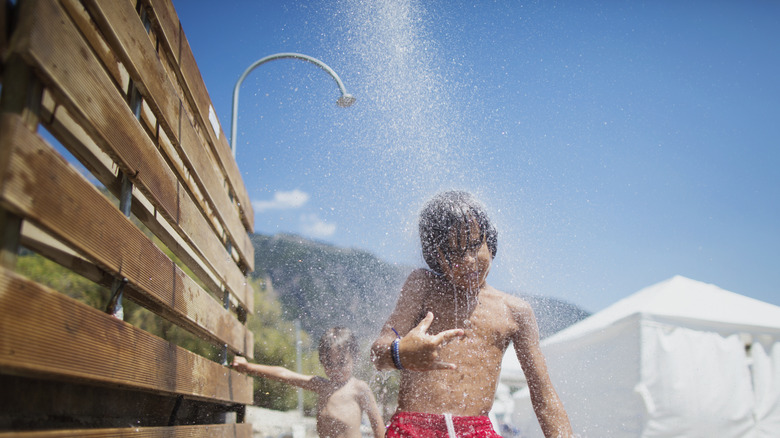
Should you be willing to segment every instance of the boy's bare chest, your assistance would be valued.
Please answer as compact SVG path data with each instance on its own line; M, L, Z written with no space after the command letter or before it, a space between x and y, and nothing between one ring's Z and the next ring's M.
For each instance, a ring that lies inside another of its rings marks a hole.
M321 395L322 399L330 403L346 403L357 400L357 391L356 386L349 382L340 386L333 386L325 390Z
M320 395L317 417L319 436L348 437L360 437L359 429L361 416L362 411L358 402L358 390L356 386L348 383L340 387L334 388Z
M340 387L333 387L320 394L319 401L319 411L321 415L327 415L339 418L346 414L353 414L360 409L358 401L357 390L355 386L348 383Z
M517 325L507 307L502 301L489 296L470 300L465 298L458 300L435 296L426 301L424 312L430 311L434 313L434 321L429 330L429 334L434 334L451 329L463 329L465 333L463 340L472 347L479 346L483 344L497 347L503 350L517 329Z

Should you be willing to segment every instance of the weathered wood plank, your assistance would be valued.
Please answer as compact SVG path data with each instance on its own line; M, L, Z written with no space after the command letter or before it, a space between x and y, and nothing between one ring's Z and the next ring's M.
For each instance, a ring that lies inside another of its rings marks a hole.
M109 40L114 51L128 69L144 97L158 118L169 139L175 142L177 151L186 168L179 171L181 180L198 187L197 191L205 194L207 202L214 206L213 211L217 216L216 220L224 224L244 264L252 268L254 263L253 246L247 244L246 231L241 221L238 208L232 204L223 183L226 178L204 139L200 139L189 121L193 116L181 113L188 111L182 104L160 60L133 5L129 0L104 2L89 0L87 4L101 31Z
M133 427L109 429L94 429L43 431L14 432L0 433L0 438L12 437L27 438L107 438L111 437L128 438L196 438L200 437L229 438L252 438L252 426L249 422L239 424L220 424L145 428L139 427Z
M114 278L110 274L82 256L66 245L54 238L36 225L29 222L22 223L21 238L21 244L25 247L34 251L70 270L96 283L106 286L110 286Z
M128 0L122 1L100 2L94 0L86 2L102 33L109 40L114 51L128 69L148 104L159 117L161 125L175 145L180 157L171 157L173 161L181 160L187 168L179 169L180 179L190 185L190 191L204 193L206 201L214 206L215 220L225 224L231 239L241 258L241 263L252 268L254 262L252 245L246 245L246 232L240 218L239 208L232 204L222 181L226 178L221 172L221 168L212 155L208 143L196 136L194 127L190 123L191 115L182 113L187 107L182 105L177 92L170 79L135 10L135 6Z
M116 197L120 196L121 183L116 164L94 142L75 120L70 115L66 108L55 103L49 92L45 92L42 114L46 128L87 168L94 177ZM223 280L215 274L212 267L176 232L171 231L171 227L162 215L157 214L154 205L139 190L133 190L132 213L145 225L195 273L208 289L215 291L220 290ZM210 229L201 215L196 215L192 223L193 227L206 231ZM179 199L183 209L190 209L191 199L185 195ZM213 236L209 239L212 241L211 247L222 248L220 240Z
M242 273L226 254L223 246L195 205L189 196L182 194L179 198L181 217L178 230L161 215L157 213L154 203L150 202L141 191L133 189L132 213L143 223L196 274L206 287L213 291L220 290L224 280L233 285L231 289L242 291L239 302L243 302L250 312L253 307L253 294ZM49 97L51 93L45 92L42 112L46 126L72 154L78 158L103 185L117 197L121 186L117 172L116 164L97 146L91 138L71 116L66 107L57 104ZM181 235L193 236L202 243L201 248L208 256L204 258L202 253L195 250Z
M152 106L161 123L173 140L179 141L178 127L181 105L180 98L170 83L134 5L130 0L113 0L108 2L92 1L84 2L102 35L106 38L110 48L125 66L141 93Z
M163 159L156 151L155 145L151 143L120 94L113 85L104 70L95 68L100 65L63 10L55 2L43 1L26 1L21 3L20 21L9 48L23 57L45 75L41 77L50 87L57 100L72 103L71 114L78 119L91 122L81 124L91 136L106 144L99 144L120 167L125 174L133 177L135 183L149 191L152 198L158 200L160 212L170 218L175 219L179 213L175 195L179 189L177 180L169 173Z
M124 288L125 296L135 300L148 309L168 319L199 337L209 340L216 345L227 344L233 351L250 357L254 356L254 334L216 303L210 301L208 306L190 306L179 314L156 300L148 299L143 291L139 291L132 283ZM116 277L53 237L33 223L28 221L21 224L21 245L98 284L110 289ZM198 301L198 297L193 297L185 293L184 299L177 302ZM187 278L183 278L184 283L190 282ZM184 316L185 311L189 314Z
M209 338L222 340L238 352L252 351L252 334L230 312L192 280L95 188L38 136L24 126L19 116L4 114L0 116L0 147L10 157L7 166L0 174L0 206L25 217L77 251L93 260L113 276L128 278L129 293L138 292L136 299L154 304L150 309L164 316L204 329Z
M129 324L29 280L5 268L0 268L0 334L0 368L4 373L53 378L57 380L83 381L139 389L161 393L185 395L190 397L245 404L253 402L251 378L224 367L154 336Z
M219 401L197 399L180 395L166 394L143 390L135 390L124 387L81 382L61 381L38 377L0 373L0 431L27 431L38 430L126 428L132 426L142 428L181 425L198 425L232 423L231 418L225 416L225 412L236 411L237 422L242 419L243 406Z
M147 197L152 200L158 213L163 215L170 223L179 223L181 216L182 200L187 192L181 188L175 176L133 115L121 96L97 61L88 46L56 3L44 1L23 2L22 7L29 10L24 14L10 48L21 55L43 73L42 79L51 85L52 94L67 107L71 115ZM223 278L225 285L240 302L246 303L247 295L244 276L234 262L216 266L214 271ZM55 48L60 46L71 47L68 51ZM226 257L217 257L214 262L225 261ZM78 71L78 75L67 72Z
M129 77L128 73L111 48L100 34L91 18L79 0L59 0L63 7L67 12L73 22L87 41L99 59L101 60L104 67L114 81L116 87L125 97L128 91L129 81Z
M182 89L189 94L189 99L197 110L193 112L199 116L199 123L210 138L215 154L219 159L224 169L242 212L242 219L248 230L252 231L254 227L254 213L238 167L232 155L224 129L220 129L219 135L215 133L208 119L209 111L212 105L190 47L177 17L173 19L175 12L169 2L162 0L142 0L151 6L161 28L162 40L166 49L176 54L175 58L179 61L182 77Z
M177 14L171 1L165 0L146 0L141 3L148 6L151 14L158 25L161 33L159 40L166 48L165 50L171 54L172 58L179 65L180 58L181 35L182 31Z

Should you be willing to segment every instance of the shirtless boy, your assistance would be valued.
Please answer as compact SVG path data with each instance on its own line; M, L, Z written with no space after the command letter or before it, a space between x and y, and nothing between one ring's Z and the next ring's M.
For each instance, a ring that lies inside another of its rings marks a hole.
M338 438L361 438L360 426L363 412L367 414L375 438L385 437L385 426L374 396L367 383L351 376L359 353L357 341L354 334L348 329L343 327L336 327L327 331L320 339L319 350L320 361L328 378L300 374L282 367L248 363L244 357L236 356L232 363L232 368L250 375L270 378L315 392L318 396L317 415L317 430L319 437Z
M395 308L372 347L372 359L379 370L401 369L401 378L397 410L387 430L387 437L453 437L470 430L473 437L498 437L487 416L492 406L504 352L512 341L528 383L533 407L544 434L549 437L568 437L573 435L568 417L548 375L545 361L539 345L539 333L534 313L526 301L497 290L485 282L497 248L497 233L480 204L469 193L454 191L439 194L427 203L420 215L420 233L423 255L431 270L419 269L410 274L403 287Z

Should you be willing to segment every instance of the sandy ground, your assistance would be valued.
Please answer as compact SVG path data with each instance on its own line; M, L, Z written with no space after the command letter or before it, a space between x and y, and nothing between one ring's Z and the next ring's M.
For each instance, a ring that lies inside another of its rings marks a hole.
M246 406L246 412L245 423L252 423L253 434L253 438L317 438L316 425L316 419L312 417L305 417L299 414L297 410L286 412L266 409L253 406ZM364 438L373 438L373 433L367 422L367 418L364 414L361 429L361 433Z
M316 426L316 422L315 418L302 416L296 411L276 411L253 406L246 406L245 423L252 423L253 433L253 438L317 438Z

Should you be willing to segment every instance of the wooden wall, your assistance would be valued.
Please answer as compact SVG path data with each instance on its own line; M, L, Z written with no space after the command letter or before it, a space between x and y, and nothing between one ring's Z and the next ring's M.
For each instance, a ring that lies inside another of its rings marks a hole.
M0 41L2 84L0 107L0 383L0 436L193 436L251 436L251 425L243 424L243 407L252 402L252 380L225 366L229 354L253 355L253 339L245 324L254 297L246 276L253 270L254 256L249 236L253 222L251 203L172 4L165 0L0 0ZM100 310L22 275L16 267L20 254L37 253L121 297ZM128 300L215 346L215 357L197 354L124 321L116 309Z

